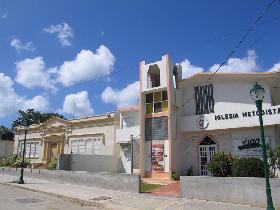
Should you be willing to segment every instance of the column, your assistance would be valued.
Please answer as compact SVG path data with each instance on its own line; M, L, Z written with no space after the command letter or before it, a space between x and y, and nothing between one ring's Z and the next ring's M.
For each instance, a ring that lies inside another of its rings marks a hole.
M64 154L64 138L61 142L61 154Z
M46 143L44 137L43 140L43 155L42 160L44 161L46 158Z
M60 153L60 141L57 141L57 157Z
M43 152L43 162L47 162L48 160L48 156L49 146L49 142L44 139L43 143L44 147Z

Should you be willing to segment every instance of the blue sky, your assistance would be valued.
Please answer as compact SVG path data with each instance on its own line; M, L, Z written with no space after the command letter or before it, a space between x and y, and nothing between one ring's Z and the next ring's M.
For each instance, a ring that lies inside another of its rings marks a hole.
M166 53L170 54L173 62L182 64L185 77L200 71L214 71L216 67L228 54L265 7L269 1L238 0L232 1L215 0L211 1L166 1L123 0L117 1L95 1L91 0L77 1L72 0L26 1L0 0L0 124L8 126L16 117L16 110L21 109L34 108L41 111L54 112L59 112L70 118L74 112L76 117L95 114L99 114L137 103L137 91L139 87L139 62L143 60L150 62L158 60ZM262 21L221 71L273 71L280 67L280 12L280 3L276 2Z

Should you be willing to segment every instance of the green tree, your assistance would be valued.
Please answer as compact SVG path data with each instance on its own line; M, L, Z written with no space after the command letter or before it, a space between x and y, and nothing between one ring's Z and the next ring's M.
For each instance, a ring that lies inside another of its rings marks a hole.
M29 109L25 111L21 110L18 111L18 117L14 122L13 120L12 127L13 129L17 127L18 126L28 126L34 124L39 124L44 122L54 116L62 119L66 119L65 118L64 116L57 113L42 113L33 109Z
M0 139L3 140L13 140L14 135L12 130L4 126L0 126Z

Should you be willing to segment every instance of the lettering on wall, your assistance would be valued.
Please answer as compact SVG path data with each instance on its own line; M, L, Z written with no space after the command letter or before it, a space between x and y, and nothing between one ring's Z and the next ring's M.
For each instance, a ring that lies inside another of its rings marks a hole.
M238 113L233 113L219 114L215 115L215 119L216 121L223 120L228 120L242 118L249 118L259 116L259 111L244 111L246 112ZM263 109L262 111L262 115L279 115L280 113L280 108L278 107L270 107L272 108Z
M195 97L196 115L214 113L214 105L213 88L213 84L211 84L207 85L194 87Z
M234 154L240 157L262 157L262 153L261 142L260 137L244 137L237 140L233 140L233 148ZM270 143L270 141L269 137L265 137L265 143L266 145Z

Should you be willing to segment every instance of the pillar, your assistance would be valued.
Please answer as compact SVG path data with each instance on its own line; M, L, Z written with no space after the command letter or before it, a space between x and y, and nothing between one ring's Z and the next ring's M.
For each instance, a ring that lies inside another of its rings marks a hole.
M43 145L44 149L43 150L43 162L47 162L48 161L48 157L49 151L48 153L49 149L49 143L47 140L46 142L44 138Z

